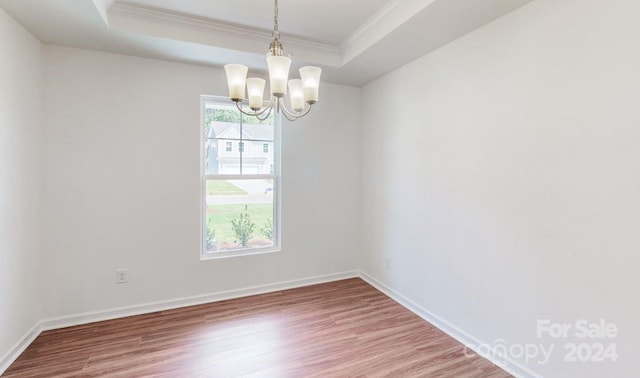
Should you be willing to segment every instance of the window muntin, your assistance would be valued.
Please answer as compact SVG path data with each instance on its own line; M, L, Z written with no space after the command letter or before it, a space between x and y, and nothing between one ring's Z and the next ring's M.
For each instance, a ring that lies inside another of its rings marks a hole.
M202 96L202 128L203 134L202 173L203 200L202 229L202 254L205 258L230 256L279 250L279 238L278 147L278 119L272 115L267 121L259 122L253 118L243 115L226 99L221 100L214 97Z

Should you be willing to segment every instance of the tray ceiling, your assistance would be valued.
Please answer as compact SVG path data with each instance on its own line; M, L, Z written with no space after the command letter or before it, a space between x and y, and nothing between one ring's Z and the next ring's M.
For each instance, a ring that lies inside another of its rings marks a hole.
M221 66L230 62L247 64L254 71L265 71L264 54L270 40L273 20L273 2L263 0L0 0L0 6L45 43L185 62ZM323 78L327 81L359 86L462 36L531 1L526 0L363 0L346 2L337 0L280 0L280 30L286 53L290 54L295 64L314 64L324 67Z

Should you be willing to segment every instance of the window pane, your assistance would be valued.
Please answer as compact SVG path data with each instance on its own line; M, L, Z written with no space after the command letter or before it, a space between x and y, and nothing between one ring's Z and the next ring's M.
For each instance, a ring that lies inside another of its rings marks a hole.
M238 142L212 139L207 139L204 153L205 165L205 174L240 174L240 163L241 155L238 149ZM229 143L231 143L231 151L229 151Z
M205 152L206 170L206 174L241 174L245 175L258 174L273 174L272 168L274 164L274 155L273 142L224 140L209 139ZM242 159L242 169L239 167Z
M273 200L273 179L266 180L245 179L241 180L206 180L206 242L207 252L219 252L233 250L269 247L274 246L273 235L273 217L274 213Z
M242 175L261 174L273 174L271 167L274 165L274 156L273 149L271 146L268 152L264 153L264 146L265 142L253 141L244 141L244 151L242 154ZM273 145L273 142L266 142L269 146Z
M212 121L207 131L207 138L212 139L237 140L274 141L274 124L261 124L239 123L216 121Z
M241 114L237 109L235 104L232 103L227 100L221 102L214 100L204 102L204 125L207 129L214 123L238 124L242 122L245 125L274 125L274 112L272 112L269 118L263 121L260 121L254 117ZM270 140L274 140L271 136Z
M267 141L274 141L274 124L252 124L244 123L242 126L242 139L248 140Z
M203 137L204 161L202 165L205 182L203 232L205 249L202 253L219 253L221 257L231 256L258 249L277 247L278 240L272 235L277 234L278 226L273 214L278 212L276 208L277 204L274 184L278 170L275 125L279 123L273 113L267 121L260 121L253 117L244 116L229 102L203 96ZM270 179L256 178L251 175L260 175Z

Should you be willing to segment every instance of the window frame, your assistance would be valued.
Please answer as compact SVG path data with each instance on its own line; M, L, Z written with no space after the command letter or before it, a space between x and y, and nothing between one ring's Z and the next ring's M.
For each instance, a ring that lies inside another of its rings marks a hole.
M205 134L206 104L213 102L223 105L229 104L229 99L225 97L206 95L200 95L200 123L199 127L200 133L200 201L200 260L206 260L278 252L282 251L281 242L281 190L280 149L282 118L279 114L274 114L274 132L272 144L273 154L273 172L269 174L217 174L206 174L206 142L209 137ZM273 222L273 245L268 247L247 248L218 252L208 252L206 244L207 211L206 192L207 180L258 180L261 179L273 179ZM243 140L238 143L247 142L252 140Z

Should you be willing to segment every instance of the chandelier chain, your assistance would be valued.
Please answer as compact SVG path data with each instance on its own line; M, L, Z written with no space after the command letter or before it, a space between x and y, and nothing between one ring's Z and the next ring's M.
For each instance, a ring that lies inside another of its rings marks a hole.
M274 22L274 29L272 35L274 39L279 40L280 36L280 34L278 28L278 12L279 14L278 0L275 0Z

